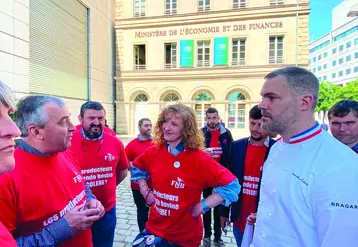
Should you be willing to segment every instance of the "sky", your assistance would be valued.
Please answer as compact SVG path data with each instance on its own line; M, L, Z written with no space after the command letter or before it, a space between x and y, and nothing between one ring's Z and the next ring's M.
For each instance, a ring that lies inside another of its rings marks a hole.
M309 35L310 41L313 41L318 39L324 35L331 31L332 23L332 9L338 5L340 3L344 1L342 0L310 0L310 4L311 12L309 16Z

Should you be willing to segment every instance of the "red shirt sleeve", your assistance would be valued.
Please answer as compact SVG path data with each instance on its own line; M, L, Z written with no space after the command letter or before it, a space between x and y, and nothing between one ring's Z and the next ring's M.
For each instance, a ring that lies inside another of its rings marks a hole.
M149 166L150 162L150 161L155 153L157 149L156 146L151 146L153 147L150 147L133 161L132 163L135 167L145 171L148 171Z
M16 229L16 224L17 220L16 216L17 202L18 201L16 195L17 195L15 185L12 177L9 173L0 176L0 220L3 224L9 231L13 233Z
M125 153L124 147L121 141L119 139L118 141L118 145L119 161L118 161L116 169L117 171L118 172L129 168L129 162L127 158L126 151Z
M129 142L125 148L125 151L128 159L130 162L134 160L133 155L133 141L130 142L130 144Z
M209 155L202 151L198 151L200 152L199 161L199 168L202 172L203 170L201 177L205 186L205 188L208 187L214 187L223 186L228 184L235 180L236 178L229 170L218 163L212 158Z

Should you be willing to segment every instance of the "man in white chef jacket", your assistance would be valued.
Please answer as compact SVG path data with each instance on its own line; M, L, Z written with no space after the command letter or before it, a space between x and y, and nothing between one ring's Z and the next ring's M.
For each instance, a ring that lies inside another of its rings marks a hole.
M319 83L316 77L310 72L304 69L296 67L289 67L277 70L267 75L261 92L262 100L259 106L262 110L263 120L262 127L269 132L276 132L284 138L277 142L272 148L264 165L260 194L260 199L252 247L349 247L358 246L358 156L346 146L321 129L319 125L314 119L314 110L318 97Z

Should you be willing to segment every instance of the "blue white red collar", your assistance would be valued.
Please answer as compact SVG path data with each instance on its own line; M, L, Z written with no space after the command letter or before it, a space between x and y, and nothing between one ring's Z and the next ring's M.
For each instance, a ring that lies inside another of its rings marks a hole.
M315 136L322 132L322 128L320 126L318 122L316 122L316 124L312 127L290 138L289 143L290 144L294 144L302 142L314 137Z
M351 148L354 150L357 154L358 152L358 142L356 145Z

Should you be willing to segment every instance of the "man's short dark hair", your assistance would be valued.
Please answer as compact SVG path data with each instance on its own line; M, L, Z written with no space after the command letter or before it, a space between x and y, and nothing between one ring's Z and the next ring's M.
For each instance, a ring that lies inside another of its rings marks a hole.
M80 116L83 117L85 112L86 111L90 109L95 110L104 110L105 113L105 110L101 103L93 101L89 101L85 103L81 106L80 111Z
M256 105L250 109L249 114L249 118L253 119L254 120L258 120L262 118L262 116L261 109L257 106L259 105Z
M288 67L276 70L266 75L265 79L270 79L279 76L284 76L287 81L287 85L291 92L291 95L295 97L300 96L306 94L310 94L313 96L314 100L312 107L312 110L314 110L316 106L318 99L319 86L319 82L315 75L311 72L303 68L297 67Z
M206 112L206 116L208 114L217 113L218 115L218 110L215 108L208 108Z
M333 106L331 108L328 112L328 118L329 120L332 116L335 117L339 117L341 118L347 116L351 111L355 117L358 117L358 102L353 100L342 100L338 102Z
M143 118L139 120L138 125L140 127L142 127L144 121L151 121L151 120L147 118Z

